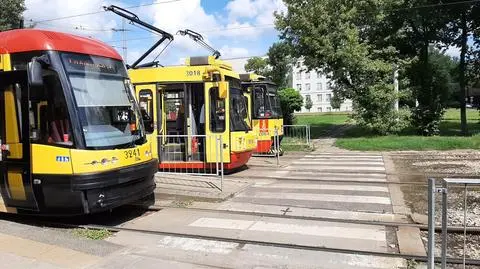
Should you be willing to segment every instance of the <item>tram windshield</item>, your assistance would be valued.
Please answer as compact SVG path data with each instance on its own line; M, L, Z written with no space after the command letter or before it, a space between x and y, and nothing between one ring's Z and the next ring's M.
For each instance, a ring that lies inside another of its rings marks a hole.
M246 101L242 92L240 80L226 77L229 83L230 103L230 127L231 131L245 131L249 129L246 119L248 119L248 113Z
M269 85L255 85L253 91L254 118L258 119L279 118L282 116L281 106L276 87Z
M107 58L81 54L63 53L62 58L75 98L78 114L87 148L113 148L129 146L133 146L136 142L143 141L145 136L140 114L138 106L134 100L133 91L129 82L123 62Z

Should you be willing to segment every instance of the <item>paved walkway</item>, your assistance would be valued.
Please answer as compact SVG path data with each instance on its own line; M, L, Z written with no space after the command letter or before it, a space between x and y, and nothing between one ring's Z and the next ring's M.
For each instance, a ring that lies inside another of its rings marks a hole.
M307 155L298 157L276 171L276 169L258 171L254 168L243 175L256 175L251 180L252 185L224 203L209 203L195 202L189 206L221 210L223 211L199 210L185 208L167 209L129 223L127 227L193 235L208 236L307 246L321 246L333 248L385 252L398 252L395 230L380 226L313 220L307 218L318 217L336 219L386 221L403 220L394 214L388 186L381 183L387 180L385 165L381 154L344 152L327 153L316 151ZM148 235L126 232L121 232L109 240L114 243L130 246L123 254L125 259L131 258L134 266L138 265L142 257L153 257L162 263L166 260L177 263L178 268L204 266L216 268L363 268L400 268L406 266L406 261L399 259L274 247L192 238ZM100 268L115 268L108 261L104 261ZM274 214L279 215L266 217L250 212ZM281 217L288 214L289 218Z
M7 268L11 269L18 268L43 268L47 269L54 268L84 268L92 265L100 261L102 259L96 256L77 251L71 249L43 243L5 234L0 234L0 263L2 268Z

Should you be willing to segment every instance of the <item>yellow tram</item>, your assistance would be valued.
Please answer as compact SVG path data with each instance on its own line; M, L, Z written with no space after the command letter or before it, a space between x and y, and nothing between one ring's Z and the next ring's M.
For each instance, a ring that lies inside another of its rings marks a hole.
M159 157L159 168L171 170L210 169L222 162L225 170L232 170L243 166L248 162L256 145L256 140L247 123L248 110L242 90L239 74L233 71L230 65L218 59L218 51L212 56L187 58L185 66L159 66L158 62L152 62L139 65L145 58L165 41L173 41L172 35L141 20L135 14L114 5L104 8L126 19L132 23L155 32L162 37L136 61L129 68L129 74L135 87L138 100L142 109L149 139L152 143L154 155ZM183 34L195 34L198 39L198 34L189 30L179 32Z
M28 29L0 32L0 211L29 214L53 214L70 215L100 212L150 196L155 188L153 177L159 163L152 153L152 145L147 139L138 105L124 65L120 56L113 48L95 40L57 32Z
M153 148L158 141L158 153L160 157L159 168L166 169L208 168L221 160L224 164L225 169L230 170L240 167L247 163L257 142L254 135L250 130L246 121L247 110L238 74L232 71L231 66L211 56L204 57L192 57L187 60L185 66L158 67L133 69L129 70L140 103L153 123L147 124L147 133L151 133ZM170 139L176 135L185 135L187 139L181 139L181 148L178 148L179 139ZM222 144L220 148L215 145L216 141L213 137L221 137ZM176 146L176 151L181 157L170 154ZM179 117L180 112L185 115ZM183 121L178 123L179 118Z
M262 76L254 74L241 74L242 86L245 96L248 100L249 116L251 120L250 124L257 137L257 143L255 153L263 154L270 153L275 153L273 147L275 143L274 138L276 133L279 137L279 142L281 142L283 135L283 116L279 99L277 85ZM280 145L278 145L280 153L281 155L282 151Z

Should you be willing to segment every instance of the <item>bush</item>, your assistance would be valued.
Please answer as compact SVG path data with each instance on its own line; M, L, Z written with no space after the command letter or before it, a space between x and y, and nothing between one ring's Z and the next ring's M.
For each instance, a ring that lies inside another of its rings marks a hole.
M295 111L300 111L303 104L303 98L298 91L292 88L286 88L278 91L280 101L283 114L283 119L285 125L293 124L295 119L294 114Z

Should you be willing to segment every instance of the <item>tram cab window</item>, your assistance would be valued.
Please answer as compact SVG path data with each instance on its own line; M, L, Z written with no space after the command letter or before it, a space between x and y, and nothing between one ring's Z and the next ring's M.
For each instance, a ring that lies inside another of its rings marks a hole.
M149 135L154 132L153 108L153 94L151 90L147 89L144 89L140 91L139 96L139 103L140 109L142 116L144 122L145 130Z
M30 94L30 112L29 114L31 130L31 139L33 143L48 144L53 144L67 146L72 146L73 144L72 131L68 114L68 111L62 87L57 74L53 72L50 72L44 75L44 87L33 89Z
M213 132L224 132L225 130L225 99L221 99L219 96L219 92L218 88L215 87L210 89L210 130Z
M267 101L265 97L265 89L261 87L255 87L253 91L254 97L253 96L254 104L254 118L265 118L267 117L268 107Z

